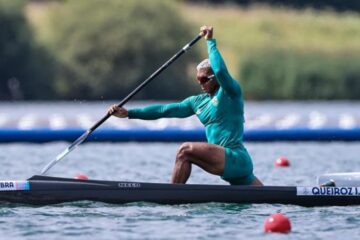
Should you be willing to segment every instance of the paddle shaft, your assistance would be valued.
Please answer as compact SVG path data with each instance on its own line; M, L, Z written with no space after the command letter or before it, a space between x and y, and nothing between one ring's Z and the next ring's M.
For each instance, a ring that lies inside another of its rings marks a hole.
M118 107L122 107L125 104L136 94L141 90L157 76L176 60L192 46L203 36L199 35L186 45L180 50L172 57L158 69L144 81L128 95L118 104ZM92 126L89 130L90 133L96 129L103 123L111 116L108 112L105 116Z
M136 88L117 105L121 107L126 103L137 93L142 89L149 83L164 70L184 53L192 46L198 41L200 40L202 36L200 34L187 44L179 51L165 63L151 75ZM59 161L61 160L68 154L84 141L85 141L88 136L103 123L111 116L108 112L106 115L85 132L78 138L67 148L61 153L52 161L46 165L41 172L42 176L44 174Z

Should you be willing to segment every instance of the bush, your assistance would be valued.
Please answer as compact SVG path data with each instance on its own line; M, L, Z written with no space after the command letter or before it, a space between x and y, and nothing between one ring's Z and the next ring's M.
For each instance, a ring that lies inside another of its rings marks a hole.
M0 99L6 100L33 99L49 99L53 96L50 82L51 76L51 70L48 64L51 61L47 54L35 44L31 30L24 16L24 11L25 1L14 1L0 0L0 24L1 22L0 34Z
M311 52L302 52L293 50L277 49L260 51L249 56L244 60L240 68L240 74L246 97L254 99L360 99L360 54L355 52L351 53L347 52L337 53Z
M178 15L176 7L171 2L158 0L154 1L139 0L135 1L127 1L109 0L105 1L95 0L79 1L71 0L58 3L50 13L48 28L50 32L47 42L53 54L59 58L60 65L57 70L57 93L63 98L108 99L121 98L126 95L158 68L197 33L197 29L190 30ZM186 54L163 73L150 85L138 93L137 97L148 98L161 98L165 99L183 97L194 92L190 87L192 83L187 73L187 67L193 57L197 57L197 53L192 50L190 54Z

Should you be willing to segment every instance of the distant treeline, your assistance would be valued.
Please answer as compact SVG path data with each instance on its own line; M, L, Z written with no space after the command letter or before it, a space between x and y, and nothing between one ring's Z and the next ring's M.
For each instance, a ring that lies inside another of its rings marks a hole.
M272 6L281 7L286 7L302 9L306 8L323 9L329 9L340 12L347 11L351 11L360 12L360 0L187 0L188 2L199 3L199 2L206 3L217 4L232 3L237 4L243 6L250 6L254 4L264 4Z
M38 26L46 33L36 39L24 15L27 1L15 0L17 1L0 0L0 54L1 58L0 65L0 99L95 99L120 99L124 97L158 68L198 33L198 28L192 28L183 21L178 12L176 5L169 1L156 0L150 1L145 0L127 1L109 0L105 1L95 0L77 1L79 0L41 2L36 4L48 4L47 13ZM196 64L192 62L202 59L196 49L192 49L164 72L151 84L135 96L141 99L172 99L181 98L194 93L199 89L194 87L195 81L190 76L194 76ZM189 71L190 66L194 67Z
M45 15L40 16L37 8L32 16L28 0L0 0L0 100L45 100L49 99L64 100L80 99L84 100L121 99L136 87L198 33L200 23L195 24L187 22L179 10L179 1L147 0L124 1L112 0L87 0L47 1L38 3ZM320 50L316 48L308 49L305 37L303 48L280 47L272 43L281 42L286 32L277 31L283 27L265 19L260 25L260 34L251 36L243 46L247 47L254 39L259 42L265 37L275 37L268 46L254 46L242 54L238 54L238 50L232 47L236 57L241 55L241 64L232 74L241 81L246 98L261 100L262 99L360 99L360 54L358 48L351 47L335 49L331 46ZM205 43L201 41L197 45L165 71L152 83L136 95L136 99L180 99L199 92L200 88L194 80L196 63L205 56L199 49L206 51ZM223 33L219 43L227 38L241 40L245 35L240 31L234 36L234 20L230 19L229 23L221 22L219 28L231 30ZM339 35L356 40L357 29L345 28L345 32ZM321 28L327 35L334 29L332 25ZM357 13L347 20L356 24ZM334 17L328 19L337 23L337 13ZM306 25L313 29L313 22ZM29 23L29 18L38 21ZM299 33L306 37L305 31Z
M251 56L247 57L240 67L240 79L242 79L247 98L260 100L277 99L360 99L360 57L359 53L345 52L335 54L323 52L305 52L294 50L286 50L280 49L264 49L253 52Z
M46 51L38 45L34 38L32 31L26 19L23 11L25 6L24 1L14 1L0 0L0 89L0 100L21 99L34 99L41 98L45 99L52 98L54 93L51 82L49 81L52 77L52 59Z

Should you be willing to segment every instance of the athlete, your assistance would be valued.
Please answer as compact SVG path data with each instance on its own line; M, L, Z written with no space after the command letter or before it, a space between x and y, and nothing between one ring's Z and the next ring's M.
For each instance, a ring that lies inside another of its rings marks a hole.
M197 67L197 71L196 75L197 81L205 93L189 97L181 102L168 104L156 105L152 105L147 107L127 110L114 105L109 108L108 113L121 118L152 120L162 118L185 118L196 114L200 121L205 127L207 142L185 142L179 147L176 158L172 176L172 183L186 183L191 173L192 164L196 165L208 172L212 174L220 176L232 185L253 185L260 186L263 184L253 175L253 166L251 157L242 143L244 123L244 106L242 92L239 83L231 77L220 53L216 46L216 41L213 37L213 27L204 26L199 29L207 42L207 46L209 58L202 61Z

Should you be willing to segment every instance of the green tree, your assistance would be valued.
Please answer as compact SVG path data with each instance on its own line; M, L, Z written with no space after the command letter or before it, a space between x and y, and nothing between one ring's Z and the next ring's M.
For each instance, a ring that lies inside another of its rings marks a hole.
M57 69L57 80L56 85L58 94L65 99L81 98L90 99L107 99L122 98L138 84L146 78L161 65L196 34L198 30L190 29L183 21L177 12L175 3L159 0L149 1L143 0L125 1L109 0L105 1L95 0L80 1L70 0L56 4L49 16L48 27L51 31L46 41L47 41L53 54L58 57L60 64ZM188 68L190 62L199 60L197 52L192 50L158 77L153 83L139 93L137 97L157 99L165 99L183 97L197 90L190 79Z
M50 82L51 76L51 60L46 53L38 46L34 42L31 30L24 15L24 11L25 1L18 0L14 1L0 0L0 76L0 99L8 100L11 99L40 99L38 98L47 99L52 98L52 91Z

